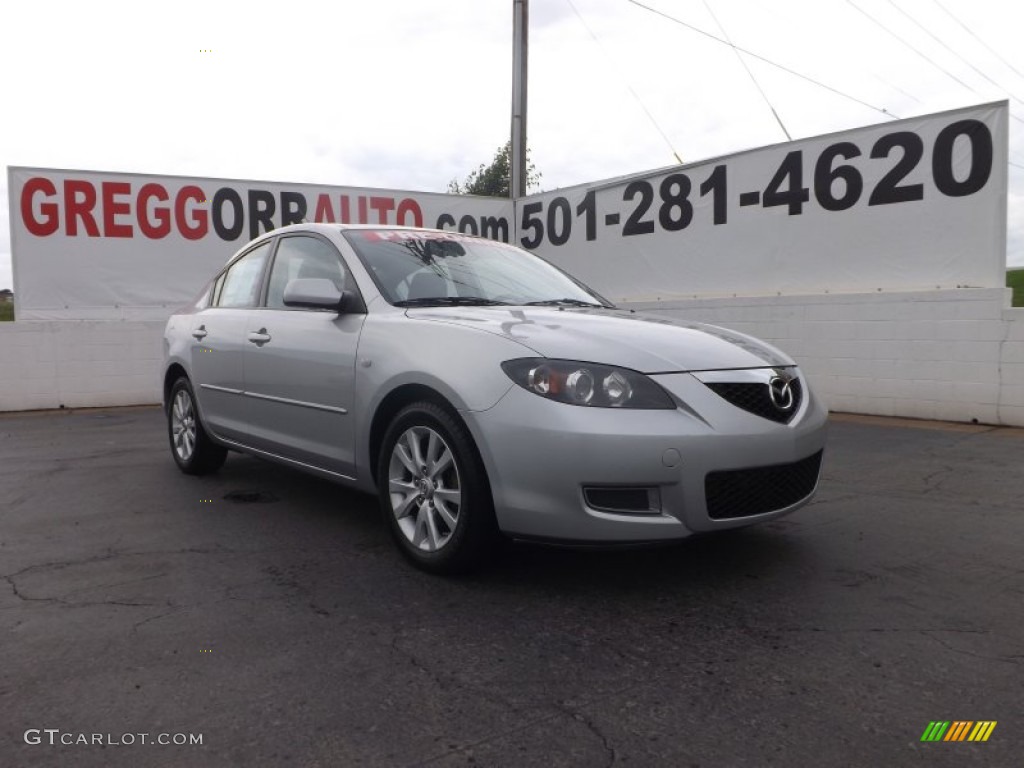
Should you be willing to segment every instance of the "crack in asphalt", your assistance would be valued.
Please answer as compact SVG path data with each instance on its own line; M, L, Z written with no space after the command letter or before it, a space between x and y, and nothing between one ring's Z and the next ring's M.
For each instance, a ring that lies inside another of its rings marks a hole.
M413 763L408 764L408 768L416 768L434 763L455 754L464 754L479 746L488 744L503 738L566 716L572 716L574 721L583 722L589 731L601 739L602 745L609 757L608 766L614 765L618 758L618 753L600 730L579 711L582 706L591 705L604 700L625 694L657 682L658 676L653 674L650 678L636 681L629 685L609 691L600 695L588 697L574 708L563 702L547 702L542 706L555 708L555 712L542 716L531 718L514 727L503 729L472 742L443 752ZM521 711L494 694L492 690L484 691L465 685L491 700L497 700L514 712ZM690 660L687 664L711 664L723 661L728 662L738 660L733 658L710 660Z
M431 764L455 754L466 753L477 747L520 732L537 725L543 724L563 715L560 711L546 716L532 719L513 728L502 730L470 743L443 752L428 758L408 764L408 768L417 768Z
M88 557L75 560L61 560L28 566L19 570L8 574L4 574L1 578L9 581L16 577L34 570L41 570L58 569L75 565L83 565L95 562L100 562L118 557L121 553L115 553L109 549L105 554Z
M13 595L22 601L33 602L54 603L78 607L84 607L100 605L112 605L132 607L152 607L160 603L145 603L113 600L74 602L63 599L69 595L113 585L100 585L70 591L61 596L53 597L32 597L25 594L18 587L17 578L32 572L40 572L84 565L127 557L166 556L189 554L237 554L237 551L218 546L213 548L184 548L177 550L160 550L133 552L120 552L108 550L105 554L70 560L61 560L31 565L0 577L10 585ZM152 576L121 582L121 584L134 583L165 575Z
M473 749L536 726L545 724L562 717L571 717L574 722L579 722L599 741L607 757L605 768L616 765L620 757L610 739L592 719L583 714L582 708L629 692L657 682L658 675L652 672L650 676L627 685L596 696L585 696L573 706L566 701L546 701L538 706L546 708L554 708L555 712L542 716L529 718L514 727L503 729L472 742L455 747L419 761L409 764L409 768L429 765L453 755L471 753ZM520 714L524 710L501 696L493 689L451 678L445 678L435 672L415 655L401 647L401 635L396 634L392 639L390 648L398 655L404 657L413 668L424 674L442 690L458 689L470 691L481 696L488 701L502 705L512 714ZM632 652L626 652L605 640L597 644L609 649L621 658L648 664L649 660L645 655ZM687 659L683 663L696 666L738 662L738 657L728 655L714 658Z
M443 752L420 761L408 764L408 768L417 768L431 764L455 754L463 754L471 751L475 748L495 741L500 739L572 714L572 712L555 704L556 712L545 716L530 719L515 727L502 730L475 741ZM607 765L612 765L617 758L617 754L608 744L604 737L596 730L588 728L592 733L599 736L605 749L611 751L612 759ZM573 721L587 723L581 714L579 718L573 717Z
M932 628L871 627L863 628L848 628L844 629L838 628L812 627L783 627L776 630L783 632L817 632L835 634L870 632L881 633L919 633L942 632L972 634L989 634L992 630L982 629Z
M128 557L155 556L169 556L193 554L260 554L269 550L244 551L231 549L220 545L210 548L184 548L176 550L157 550L130 552L120 552L108 549L104 554L70 560L62 560L32 565L0 577L10 585L13 595L21 601L28 602L56 604L71 607L87 607L103 605L130 607L156 607L164 604L149 602L136 602L116 599L87 601L67 600L69 596L100 589L138 583L161 578L169 575L169 571L128 580L93 585L72 590L54 597L35 597L25 594L18 585L17 577L30 573L54 570ZM268 566L262 578L224 587L221 601L255 602L274 600L290 600L298 597L311 598L311 589L289 571L283 571L274 566ZM263 583L268 583L285 591L283 595L238 596L235 591ZM175 605L175 610L145 619L133 625L132 631L136 633L140 626L179 611L180 607ZM309 599L308 608L319 617L330 616L330 612ZM174 605L169 600L166 605Z
M943 465L938 469L931 472L922 478L925 488L922 493L927 494L942 490L942 486L945 475L953 474L956 471L954 467L947 465Z
M452 687L450 683L432 670L425 664L418 659L416 655L400 647L401 634L397 633L392 638L391 649L400 656L405 657L413 668L429 677L431 681L441 689L446 690ZM454 685L465 687L465 685L453 679Z
M4 576L4 580L8 582L12 590L13 595L23 601L36 602L61 602L58 598L33 598L22 594L19 590L13 576Z
M133 634L137 633L139 628L145 624L179 613L182 609L175 607L172 610L149 617L141 621L134 623L131 631Z
M597 737L601 742L603 748L608 756L608 762L605 763L605 768L611 768L616 762L618 758L617 752L611 744L608 738L597 726L592 719L586 716L581 712L556 703L555 707L565 714L572 717L576 721L582 723L590 733Z
M89 586L85 587L65 593L65 597L72 595L97 589L121 586L139 583L156 579L169 575L169 572L163 572L163 573L117 582Z
M858 495L853 493L839 494L832 496L824 497L817 495L812 501L807 504L808 508L824 504L832 504L841 502L854 501L858 499ZM832 482L830 479L826 478L827 482ZM779 520L785 520L783 518Z
M88 607L104 605L131 607L153 607L156 603L142 603L113 600L90 601L84 602L70 602L60 597L47 597L43 598L31 597L24 594L19 590L13 576L5 576L4 579L11 586L13 595L19 599L26 602L33 602L56 603L63 605L77 607Z
M446 750L439 754L411 764L411 766L425 766L454 754L464 754L477 747L532 727L549 722L563 716L571 716L574 721L581 722L589 732L598 738L609 757L609 761L604 765L613 766L617 759L617 753L610 743L608 739L592 721L581 713L559 702L547 702L542 706L555 708L556 712L541 717L531 718L513 728L501 730L476 741ZM408 663L418 672L422 673L441 690L464 689L474 692L485 699L499 704L514 714L521 713L520 709L491 689L485 690L477 685L460 681L453 677L446 678L434 671L414 654L402 648L400 644L402 635L395 633L390 646L393 652L407 659Z
M845 482L836 480L832 482L832 486L841 486L854 487L858 490L855 497L863 501L867 498L897 499L903 501L918 501L922 491L903 491L892 488L874 488L864 486L858 482ZM986 509L1019 512L1020 508L1019 500L1005 502L987 499L983 502L964 496L952 494L947 489L947 495L931 500L930 503L935 504L963 505L975 507L982 506ZM926 489L923 493L928 493L930 489Z
M1019 654L1003 655L994 655L982 654L954 647L942 640L941 638L935 637L930 634L931 630L922 630L921 633L933 640L948 650L956 653L970 656L981 659L1010 663L1016 665L1024 655Z
M266 550L257 550L252 552L232 549L218 545L210 548L193 547L170 550L118 551L108 549L106 553L77 559L52 561L44 563L31 565L14 572L0 576L5 579L18 576L33 570L43 570L63 568L78 565L82 565L125 557L136 557L156 555L205 554L249 554Z

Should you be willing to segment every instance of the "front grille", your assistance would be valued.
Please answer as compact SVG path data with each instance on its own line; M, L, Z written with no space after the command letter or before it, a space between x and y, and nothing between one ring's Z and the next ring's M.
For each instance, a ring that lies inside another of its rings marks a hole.
M705 384L714 392L737 407L759 416L781 423L788 423L798 411L802 398L802 389L799 379L793 379L790 385L793 396L792 406L783 411L773 403L768 384L747 382L711 382Z
M706 502L709 516L714 519L730 519L772 512L793 505L811 494L817 483L823 452L819 451L811 456L794 463L735 470L709 472L705 479Z

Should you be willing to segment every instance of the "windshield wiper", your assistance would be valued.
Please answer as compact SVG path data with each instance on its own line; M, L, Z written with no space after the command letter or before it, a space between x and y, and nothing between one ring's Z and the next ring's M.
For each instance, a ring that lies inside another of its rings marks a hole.
M525 306L562 306L566 305L584 307L597 307L604 308L603 304L570 298L559 298L546 300L527 302Z
M396 301L393 306L404 307L441 306L456 306L460 305L473 306L508 306L507 302L488 299L481 297L461 296L453 297L426 297Z

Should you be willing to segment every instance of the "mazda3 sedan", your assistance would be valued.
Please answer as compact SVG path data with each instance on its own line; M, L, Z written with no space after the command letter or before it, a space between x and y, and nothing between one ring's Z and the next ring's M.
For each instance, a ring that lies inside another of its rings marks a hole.
M517 247L449 231L301 223L264 234L238 252L192 304L169 319L165 333L164 399L173 458L187 475L215 471L232 450L263 457L378 495L384 518L400 550L418 566L438 573L474 566L502 538L542 539L581 544L644 543L739 527L783 516L808 502L817 486L826 432L826 413L791 358L759 340L730 330L621 309L548 262Z

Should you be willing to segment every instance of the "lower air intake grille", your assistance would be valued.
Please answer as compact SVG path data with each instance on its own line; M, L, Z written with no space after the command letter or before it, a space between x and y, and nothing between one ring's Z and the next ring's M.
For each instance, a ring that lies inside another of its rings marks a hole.
M659 514L660 501L657 489L644 487L584 487L584 496L589 507L603 511L630 514Z
M730 519L767 513L793 505L810 495L817 483L823 452L819 452L795 463L736 470L718 471L707 474L705 480L706 502L709 516L714 519Z
M784 409L778 408L772 399L769 386L765 383L737 382L714 382L705 384L717 394L737 407L764 418L783 423L788 423L799 409L802 396L802 390L799 379L793 379L790 385L793 398L780 401L789 406Z

